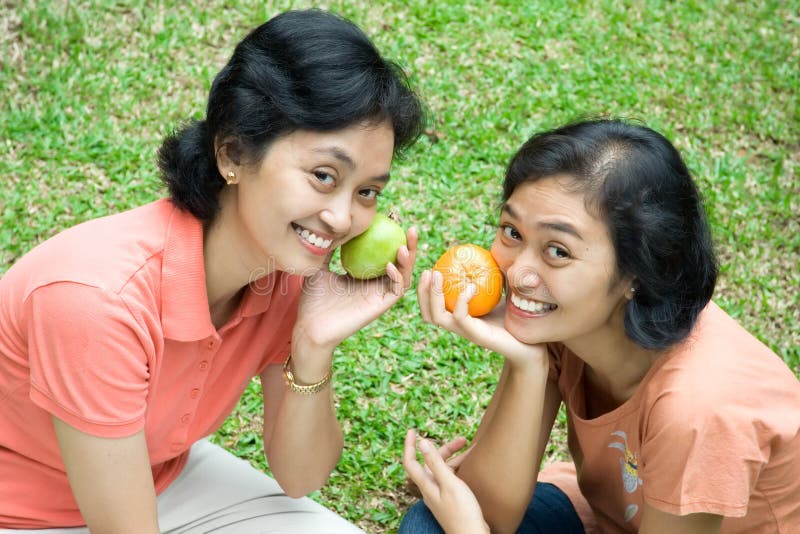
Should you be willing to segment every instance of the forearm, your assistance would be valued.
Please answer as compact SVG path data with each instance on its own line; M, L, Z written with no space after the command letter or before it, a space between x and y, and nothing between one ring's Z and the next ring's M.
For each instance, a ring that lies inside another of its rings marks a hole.
M316 393L307 394L291 391L282 381L272 386L283 388L280 402L270 425L265 425L264 443L268 462L276 479L287 494L293 497L299 497L317 489L325 483L340 457L343 445L342 432L335 415L332 387L329 383ZM297 367L292 370L300 370L296 377L297 381L304 384L319 381L309 378L315 375L321 378L329 369L323 372L307 367Z
M157 502L145 439L143 430L127 438L100 438L83 433L54 417L54 428L70 485L83 517L92 533L111 534L133 534L158 533Z
M458 475L471 487L479 501L487 522L492 528L492 532L514 532L518 525L529 503L536 482L539 460L538 453L547 377L547 367L516 369L509 367L505 370L504 382L490 419L480 426L479 437L469 455L458 469Z

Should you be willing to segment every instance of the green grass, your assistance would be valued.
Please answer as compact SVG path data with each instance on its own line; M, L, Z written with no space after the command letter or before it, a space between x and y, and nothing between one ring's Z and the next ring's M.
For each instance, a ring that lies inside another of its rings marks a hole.
M422 234L418 270L430 266L447 246L462 242L490 244L504 166L514 149L534 131L583 116L608 115L640 119L666 134L684 154L707 200L723 268L715 300L800 372L800 179L799 59L800 3L796 0L750 2L582 1L552 2L369 1L315 3L348 16L368 32L383 52L405 66L430 109L429 132L395 168L391 187L380 207L397 209L406 225L416 224ZM184 119L201 116L209 83L245 31L286 7L310 7L311 2L207 0L201 8L174 1L4 2L0 11L0 197L0 274L36 243L80 221L133 207L163 195L153 158L162 137ZM372 532L393 532L410 497L402 490L404 475L398 459L405 429L412 426L438 440L471 435L491 394L501 359L420 322L412 291L392 311L338 347L335 363L336 407L346 433L344 454L328 485L312 496ZM214 438L257 465L264 466L260 437L260 384L253 382L236 411ZM563 430L560 426L549 454L563 455Z

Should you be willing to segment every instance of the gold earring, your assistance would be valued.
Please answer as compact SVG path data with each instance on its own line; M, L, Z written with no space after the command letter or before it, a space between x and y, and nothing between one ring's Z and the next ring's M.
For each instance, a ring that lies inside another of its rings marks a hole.
M226 178L225 178L227 185L230 185L238 183L238 181L234 172L235 171L228 171Z

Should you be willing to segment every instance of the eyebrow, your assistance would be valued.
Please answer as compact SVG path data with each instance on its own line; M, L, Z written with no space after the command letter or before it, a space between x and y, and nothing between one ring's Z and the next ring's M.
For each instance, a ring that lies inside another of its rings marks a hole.
M356 165L353 159L341 148L337 146L331 146L312 149L314 152L331 155L346 165L351 169L355 169ZM387 183L390 178L389 172L375 177L371 180L383 183Z
M327 147L313 148L314 152L326 154L330 155L334 157L352 169L356 167L354 160L341 148L337 146L329 146Z
M571 235L583 241L583 238L575 228L575 227L568 223L559 221L541 221L537 223L537 227ZM519 219L520 217L512 207L508 203L504 203L502 207L502 211L505 212L514 219Z

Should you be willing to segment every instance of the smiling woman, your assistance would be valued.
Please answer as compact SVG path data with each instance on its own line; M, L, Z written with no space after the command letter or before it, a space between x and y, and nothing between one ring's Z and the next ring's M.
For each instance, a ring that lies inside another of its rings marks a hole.
M532 136L514 155L505 176L502 213L491 251L505 277L506 300L484 319L468 315L469 292L462 293L452 313L445 308L441 278L423 272L418 290L422 318L504 356L504 366L494 394L468 451L453 460L459 478L431 457L429 444L423 445L429 472L416 463L411 435L406 443L404 465L426 498L404 517L400 533L487 532L479 508L492 532L625 532L768 533L790 531L800 523L800 384L782 360L711 301L718 269L699 192L679 153L664 136L646 127L613 120L579 122ZM566 407L572 463L538 471L561 403ZM458 521L465 516L473 517L472 530ZM447 457L455 446L452 442L441 449Z
M387 184L394 154L413 143L422 129L422 107L400 68L381 56L361 30L348 21L321 10L283 12L247 34L211 86L205 118L188 124L163 141L158 160L171 197L64 231L25 255L0 280L0 399L0 529L70 532L204 532L234 528L236 532L354 532L355 526L303 496L324 484L342 452L342 433L335 414L330 378L334 347L393 306L410 285L418 238L412 228L384 278L345 284L326 267L334 249L368 228L375 214L377 197ZM264 394L264 450L275 480L203 439L220 427L253 376L260 375Z

